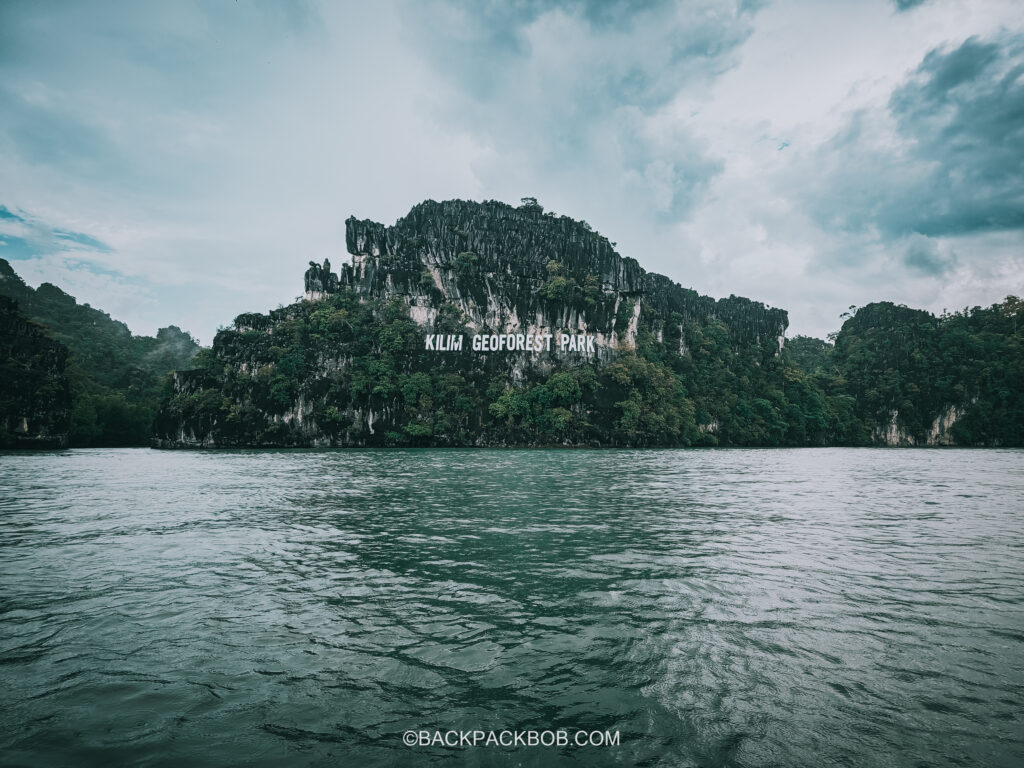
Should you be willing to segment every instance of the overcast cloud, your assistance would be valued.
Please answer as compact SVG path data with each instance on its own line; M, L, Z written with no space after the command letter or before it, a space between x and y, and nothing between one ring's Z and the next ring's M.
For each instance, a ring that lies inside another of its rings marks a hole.
M586 220L646 267L713 296L740 294L789 310L793 333L827 334L849 305L885 299L938 311L995 302L1024 288L1024 25L1013 1L685 2L304 3L52 3L7 1L0 6L0 253L33 285L49 280L145 333L175 322L208 343L240 311L262 311L297 297L308 260L344 259L344 220L351 214L391 223L423 198L537 199L550 210Z

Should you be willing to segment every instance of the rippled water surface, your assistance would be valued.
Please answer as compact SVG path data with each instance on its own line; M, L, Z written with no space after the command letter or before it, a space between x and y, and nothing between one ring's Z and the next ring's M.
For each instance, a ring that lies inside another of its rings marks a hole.
M0 455L0 763L34 765L681 765L1024 766L1024 451L882 450L158 452L143 449ZM406 747L402 735L408 729L619 731L619 746L574 748Z

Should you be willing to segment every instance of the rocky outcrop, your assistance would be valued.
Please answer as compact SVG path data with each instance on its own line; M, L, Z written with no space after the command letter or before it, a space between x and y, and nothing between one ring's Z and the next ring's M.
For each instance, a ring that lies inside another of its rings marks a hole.
M924 446L929 447L952 446L957 444L953 431L954 425L966 415L969 405L948 405L935 418L930 428L922 435L915 435L900 422L899 411L893 410L886 421L872 432L872 437L875 444L891 447L907 447Z
M936 417L931 428L926 436L926 444L930 446L950 446L957 443L951 429L965 415L966 409L952 404Z
M530 197L518 208L494 200L481 203L458 200L420 203L393 226L352 218L346 221L346 245L353 259L334 274L327 259L322 266L312 262L305 274L306 297L314 301L349 286L363 297L400 297L408 304L411 317L426 328L434 324L443 305L457 306L473 333L549 333L563 329L596 335L596 357L609 361L618 347L635 347L638 333L642 328L661 341L667 336L682 340L684 323L719 318L727 325L737 345L766 344L777 353L788 323L787 312L734 296L718 301L684 288L662 275L646 272L635 259L621 257L607 238L593 231L587 223L548 213Z
M71 398L69 383L65 371L69 352L64 345L48 337L43 329L20 312L14 300L0 296L0 447L53 449L67 447L70 428Z

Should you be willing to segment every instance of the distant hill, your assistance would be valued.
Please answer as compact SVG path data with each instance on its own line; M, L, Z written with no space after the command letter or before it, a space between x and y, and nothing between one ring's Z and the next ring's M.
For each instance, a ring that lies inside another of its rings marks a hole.
M175 326L160 329L156 337L134 336L125 324L86 304L79 304L76 299L50 283L44 283L36 290L27 285L6 260L0 259L0 295L15 300L23 314L44 328L48 336L66 346L70 353L67 369L73 403L70 428L70 445L78 446L100 445L107 446L146 445L158 402L163 395L168 372L188 366L200 348L193 338Z

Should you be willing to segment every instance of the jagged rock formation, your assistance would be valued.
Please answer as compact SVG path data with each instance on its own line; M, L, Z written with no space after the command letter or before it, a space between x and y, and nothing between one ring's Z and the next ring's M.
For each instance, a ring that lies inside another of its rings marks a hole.
M520 208L495 201L480 203L458 200L420 203L392 227L352 217L346 221L346 243L353 260L334 275L327 260L321 267L312 262L305 276L306 297L314 301L349 286L360 296L378 298L400 296L410 306L410 316L421 325L432 326L442 306L455 306L464 314L469 330L490 333L546 333L571 329L596 335L597 356L608 361L617 346L635 347L638 328L645 325L659 340L682 337L684 323L718 318L725 322L738 345L760 344L769 339L780 348L788 321L786 312L736 297L716 301L677 284L662 275L646 272L635 259L621 257L607 238L591 230L586 223L546 212L529 197Z
M68 442L71 412L71 392L65 371L69 352L64 345L48 337L43 329L20 312L14 300L0 295L0 448L64 448Z

